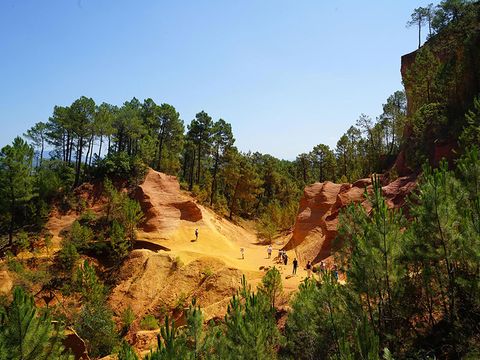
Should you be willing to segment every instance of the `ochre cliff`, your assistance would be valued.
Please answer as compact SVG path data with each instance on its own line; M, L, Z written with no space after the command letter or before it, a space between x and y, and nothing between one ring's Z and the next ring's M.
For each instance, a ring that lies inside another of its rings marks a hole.
M330 182L316 183L305 188L300 204L292 236L285 248L289 250L294 249L299 259L303 262L310 260L315 263L330 256L332 252L333 241L337 234L339 211L352 203L362 204L368 211L371 207L365 196L365 191L372 191L371 179L362 179L352 184L337 184ZM390 208L402 207L405 203L406 197L416 186L415 177L411 176L397 178L398 179L382 187L382 192Z

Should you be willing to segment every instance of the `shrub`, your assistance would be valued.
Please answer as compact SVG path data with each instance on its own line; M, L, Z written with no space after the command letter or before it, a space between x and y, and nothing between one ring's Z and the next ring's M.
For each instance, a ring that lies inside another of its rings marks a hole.
M44 237L44 242L47 252L48 255L50 250L50 249L52 245L53 238L53 234L49 232L47 232Z
M83 248L87 247L89 242L93 239L93 232L90 227L86 226L82 226L79 221L74 221L70 230L68 237L71 242L78 248Z
M62 270L69 272L72 270L76 263L79 258L79 255L76 247L73 242L67 240L62 243L62 247L57 255L58 260L57 262Z
M19 251L23 251L27 250L30 246L30 243L29 238L27 233L23 231L20 231L16 236L14 240L14 243L17 248Z
M122 259L128 255L129 250L131 246L130 242L126 239L125 234L125 230L123 226L115 220L112 222L112 226L110 230L110 244L113 258L118 261Z
M10 306L6 308L0 307L0 350L0 358L5 359L70 359L72 358L64 353L64 348L62 344L63 328L54 325L49 315L45 313L39 314L32 295L26 293L21 287L16 287L13 292L13 301Z
M93 224L96 220L97 216L93 210L89 209L86 209L82 214L80 218L80 223L85 224Z
M283 288L280 271L276 267L272 267L274 268L268 270L264 277L262 279L262 283L259 290L262 294L263 293L270 302L271 306L274 308L277 299L282 295Z
M24 271L25 270L24 267L11 253L7 253L7 266L9 270L18 274L22 274Z
M121 313L121 318L122 328L123 332L127 333L135 319L135 315L130 305Z
M153 330L159 328L159 324L156 318L152 315L151 314L147 314L141 321L140 323L140 327L145 330Z
M181 256L175 256L175 257L172 262L171 270L174 271L175 271L182 267L183 266L183 262L180 257Z

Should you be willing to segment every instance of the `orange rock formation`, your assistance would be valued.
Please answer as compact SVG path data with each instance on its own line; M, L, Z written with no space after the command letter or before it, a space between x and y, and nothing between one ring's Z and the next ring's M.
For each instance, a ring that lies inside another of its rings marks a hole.
M361 203L367 210L370 206L364 195L366 191L372 191L371 179L361 179L352 184L337 184L330 182L316 183L305 188L300 204L299 209L292 236L285 248L289 250L294 248L298 257L304 262L309 260L315 263L330 256L332 252L332 243L337 234L338 220L339 211L351 203ZM416 183L413 176L399 178L383 187L382 191L389 206L397 208L404 205L406 197L413 189Z

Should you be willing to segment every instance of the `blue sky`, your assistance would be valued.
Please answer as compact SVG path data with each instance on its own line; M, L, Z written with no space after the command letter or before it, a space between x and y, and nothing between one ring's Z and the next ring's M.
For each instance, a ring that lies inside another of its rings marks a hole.
M416 49L417 43L416 29L404 27L413 9L429 1L393 0L374 1L270 0L245 1L173 0L0 0L0 147L10 143L14 136L21 134L38 121L46 121L51 114L54 105L68 105L82 95L94 98L97 103L106 102L119 105L135 96L141 100L150 97L159 104L165 102L175 106L185 123L189 123L197 112L205 110L215 119L222 118L232 124L239 149L269 153L278 157L290 159L322 142L334 147L337 140L363 112L374 117L381 113L381 105L391 93L401 88L400 56Z

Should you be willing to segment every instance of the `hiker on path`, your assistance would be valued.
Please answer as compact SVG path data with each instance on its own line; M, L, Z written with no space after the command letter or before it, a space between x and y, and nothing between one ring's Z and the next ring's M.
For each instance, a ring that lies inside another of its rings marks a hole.
M338 270L336 264L334 264L332 268L333 275L336 281L338 281Z
M325 263L323 260L320 262L320 270L323 272L325 272L326 268Z
M281 264L283 261L283 255L284 257L283 252L284 254L283 250L279 249L278 257L277 262Z
M310 261L308 261L306 266L307 274L307 275L309 279L311 275L312 265Z
M288 256L286 252L285 251L283 256L284 264L285 265L289 264L288 263Z
M268 259L270 259L272 254L273 248L272 250L272 245L269 245L267 249Z
M198 237L199 231L198 233L198 228L196 228L195 231L195 239L196 237L195 241L199 240L198 239Z
M244 256L245 250L242 246L240 249L241 256L243 260L244 258Z
M293 263L293 269L292 274L295 275L296 275L298 264L298 262L296 258L294 258Z

